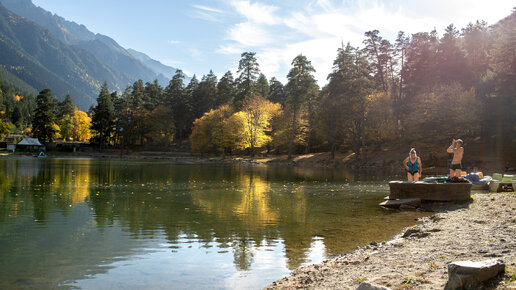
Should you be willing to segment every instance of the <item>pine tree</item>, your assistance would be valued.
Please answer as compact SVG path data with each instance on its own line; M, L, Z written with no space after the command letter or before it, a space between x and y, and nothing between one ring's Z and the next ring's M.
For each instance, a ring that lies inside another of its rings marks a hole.
M257 77L260 71L259 69L259 65L255 56L257 54L254 52L245 52L241 54L241 59L239 62L239 67L237 73L240 74L237 80L237 87L238 91L235 99L234 100L234 104L237 109L240 109L244 100L253 96L254 92L254 88Z
M296 135L296 129L297 115L302 107L309 99L314 97L318 92L318 87L312 73L316 71L306 57L307 56L299 55L292 61L292 67L287 76L288 80L286 87L288 94L287 104L289 104L293 112L292 123L289 145L288 158L290 160L292 156L293 143Z
M263 73L260 73L256 83L256 93L262 97L266 99L270 98L269 97L270 89L267 79Z
M48 141L51 142L53 141L53 136L56 132L54 125L56 118L55 111L57 106L56 101L53 97L52 93L50 89L43 89L38 95L36 99L37 106L34 112L33 128L32 129L33 135L41 141L44 142Z
M217 85L217 98L215 104L216 108L224 104L228 104L233 101L234 97L235 99L236 91L235 82L232 74L231 71L227 71L221 78Z
M107 83L104 83L97 99L97 106L95 106L93 110L92 125L92 129L99 133L99 144L100 150L102 150L102 146L105 141L109 143L111 136L112 131L113 133L115 122L115 115L114 106L111 95L108 90Z

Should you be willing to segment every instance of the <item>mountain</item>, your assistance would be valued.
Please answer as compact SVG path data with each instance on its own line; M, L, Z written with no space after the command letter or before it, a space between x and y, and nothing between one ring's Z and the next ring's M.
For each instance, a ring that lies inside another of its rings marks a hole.
M171 78L176 72L176 68L173 68L165 65L160 62L153 59L144 53L137 51L133 49L129 48L127 51L134 57L151 69L154 71L163 75L166 77Z
M104 81L112 88L122 90L121 84L129 84L130 80L126 76L122 76L114 72L91 53L78 47L66 45L54 37L52 33L40 26L28 20L13 13L0 5L0 66L5 71L26 83L38 91L49 87L59 99L64 99L66 94L71 94L75 104L82 109L86 109L95 102L100 87Z
M93 63L95 58L104 68L99 70L95 65L91 70L84 71L98 87L98 83L107 82L110 89L121 90L140 78L145 82L151 82L157 79L162 86L166 86L176 69L162 64L146 55L142 58L141 53L133 53L119 45L115 40L107 36L91 32L84 26L67 20L59 16L34 5L31 0L0 0L0 4L16 14L27 19L44 28L59 42L70 50L81 53L75 53L87 58ZM95 99L98 94L98 88L94 95L83 89L91 98ZM104 78L106 68L112 75L110 79ZM48 83L47 87L51 88L55 91L53 83ZM59 75L67 82L68 75ZM32 85L32 83L22 78L26 82ZM58 48L64 48L60 44ZM18 36L23 39L23 36Z

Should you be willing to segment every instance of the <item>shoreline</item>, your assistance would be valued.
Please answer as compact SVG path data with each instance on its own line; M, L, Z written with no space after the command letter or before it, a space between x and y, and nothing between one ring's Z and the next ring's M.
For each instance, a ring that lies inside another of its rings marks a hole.
M506 266L506 276L495 279L484 286L490 289L516 289L516 215L516 193L475 193L471 203L453 205L427 218L423 218L421 224L408 228L389 241L383 242L373 241L368 245L317 264L300 267L287 276L270 284L266 289L356 289L360 283L366 281L394 289L443 289L448 279L448 264L457 261L482 261L492 259L502 259Z
M218 164L260 166L295 168L308 168L328 170L348 170L357 171L380 170L391 173L398 173L403 174L405 171L400 164L382 161L372 162L369 164L360 164L356 162L350 161L351 157L341 155L332 160L329 152L314 153L294 156L291 160L287 160L287 155L281 155L259 156L254 157L246 156L227 156L223 158L220 156L203 156L194 153L180 152L140 152L120 155L119 153L113 151L99 152L79 152L73 153L52 151L47 153L47 158L80 158L103 159L138 160L150 160L175 162L179 164ZM426 167L423 177L435 175L447 175L448 168L442 167L432 167ZM4 152L0 153L0 157L24 157L25 154Z

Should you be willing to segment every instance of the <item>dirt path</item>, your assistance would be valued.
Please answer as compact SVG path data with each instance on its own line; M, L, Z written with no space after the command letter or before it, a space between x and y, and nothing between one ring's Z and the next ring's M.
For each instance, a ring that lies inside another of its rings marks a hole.
M450 262L467 260L478 261L496 258L505 261L507 272L513 277L512 282L507 278L492 283L491 288L502 289L516 289L516 208L516 194L512 193L498 194L475 194L473 202L445 212L439 213L429 218L425 218L423 224L408 229L391 241L370 245L327 261L321 264L305 266L296 270L291 275L269 285L266 289L356 289L361 281L367 281L386 286L392 289L444 289L448 276L447 266Z

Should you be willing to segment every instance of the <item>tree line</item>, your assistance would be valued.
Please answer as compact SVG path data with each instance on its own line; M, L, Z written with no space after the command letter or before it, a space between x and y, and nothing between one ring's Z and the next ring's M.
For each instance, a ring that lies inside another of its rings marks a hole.
M244 52L241 56L236 76L229 71L219 78L211 71L199 80L195 75L187 85L182 71L178 70L164 89L156 81L148 83L138 80L121 94L109 91L106 84L101 88L97 102L87 113L91 117L92 141L102 146L114 146L120 148L148 147L163 148L189 146L192 151L225 154L243 153L252 155L263 152L289 154L326 151L350 150L360 159L367 159L367 152L380 148L385 144L402 144L428 138L448 139L454 136L490 140L508 150L514 149L516 142L516 43L516 11L491 27L479 20L459 30L451 24L440 37L435 30L410 35L400 32L394 42L384 39L378 30L365 32L362 48L342 44L337 50L331 73L327 76L327 85L319 89L313 74L315 70L306 56L298 55L292 61L285 85L275 78L268 79L261 71L255 52ZM40 105L38 101L35 110L22 115L28 120L35 119ZM39 132L37 122L32 122L33 134Z

